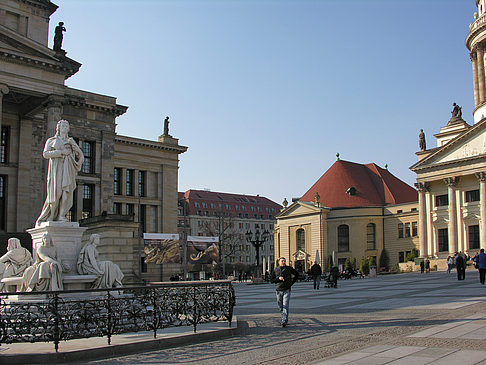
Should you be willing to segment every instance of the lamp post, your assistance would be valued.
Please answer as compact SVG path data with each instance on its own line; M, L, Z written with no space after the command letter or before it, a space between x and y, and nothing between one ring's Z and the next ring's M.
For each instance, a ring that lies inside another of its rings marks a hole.
M270 235L270 234L267 229L265 231L261 233L259 229L260 228L257 228L254 234L250 230L245 233L247 234L245 234L247 242L251 243L254 247L256 252L256 277L260 277L259 273L260 269L260 256L259 254L260 248L263 244L265 242L269 239Z

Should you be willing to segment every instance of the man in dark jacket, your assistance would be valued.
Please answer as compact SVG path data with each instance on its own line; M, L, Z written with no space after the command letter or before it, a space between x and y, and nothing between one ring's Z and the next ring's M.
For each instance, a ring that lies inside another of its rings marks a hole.
M320 286L320 279L322 274L322 270L320 265L316 262L311 266L311 267L310 271L313 278L314 288L318 290Z
M299 274L295 269L290 266L286 266L286 260L283 256L279 260L279 265L272 274L271 282L275 284L276 291L277 303L282 314L282 318L281 323L282 327L286 326L288 321L289 305L291 290L291 286L298 280Z
M480 253L477 258L477 265L479 270L480 278L480 283L484 285L485 284L486 270L486 257L485 250L482 248L480 251Z

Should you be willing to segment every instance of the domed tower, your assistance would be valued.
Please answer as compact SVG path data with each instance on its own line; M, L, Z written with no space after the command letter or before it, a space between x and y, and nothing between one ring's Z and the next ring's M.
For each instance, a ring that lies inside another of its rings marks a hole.
M486 92L485 69L486 32L486 0L476 0L478 11L474 13L474 17L475 21L469 26L469 33L466 39L466 46L470 52L470 57L472 62L473 72L474 92L475 108L473 114L475 123L486 117Z

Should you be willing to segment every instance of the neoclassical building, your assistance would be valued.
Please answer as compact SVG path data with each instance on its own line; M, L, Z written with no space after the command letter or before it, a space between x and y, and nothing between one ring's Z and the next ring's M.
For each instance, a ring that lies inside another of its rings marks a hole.
M324 269L328 269L327 264L330 255L335 265L345 264L346 259L356 259L358 266L362 257L372 257L379 268L385 264L379 261L384 248L389 258L389 267L405 260L406 255L418 246L418 225L417 194L416 190L394 176L386 169L381 168L374 163L361 164L338 159L304 195L289 206L284 201L284 208L277 217L277 223L275 229L275 241L276 257L285 256L296 269L305 273L313 261L318 261Z
M177 188L179 155L187 149L165 131L151 141L116 134L116 118L127 111L127 107L117 104L116 98L66 86L65 81L79 70L81 64L69 58L64 50L50 48L48 36L49 18L58 6L47 0L5 0L0 2L0 127L1 131L0 164L0 246L2 250L7 237L18 236L28 248L30 238L24 231L33 227L42 207L46 194L45 184L47 163L42 154L45 141L54 134L57 121L64 118L70 122L70 134L79 144L85 155L85 162L78 176L73 207L69 214L70 219L88 227L86 235L100 232L102 243L99 251L102 256L117 263L125 274L126 280L160 280L171 275L171 268L162 269L160 265L144 265L140 245L142 232L177 233Z
M472 255L481 248L486 248L486 90L485 67L486 32L486 0L475 0L479 11L473 15L475 20L469 27L469 33L466 39L466 46L469 50L472 63L475 107L473 114L473 125L463 121L461 108L454 107L450 121L435 136L437 142L435 147L417 152L418 160L411 168L417 175L417 187L419 194L419 244L421 256L444 258L458 251L467 252Z

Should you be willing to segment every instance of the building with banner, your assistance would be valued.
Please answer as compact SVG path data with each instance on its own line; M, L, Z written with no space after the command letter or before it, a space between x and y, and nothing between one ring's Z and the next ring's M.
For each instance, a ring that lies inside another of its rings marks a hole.
M347 259L351 260L356 259L358 266L362 257L369 257L379 266L392 266L403 261L408 253L418 246L418 229L417 192L410 186L374 163L361 164L338 159L303 196L289 206L284 205L284 209L277 215L277 222L275 230L276 256L283 256L299 271L306 272L315 260L325 269L329 270L329 257L337 265L343 265ZM388 259L387 264L381 255L386 252Z
M88 228L86 235L98 232L101 236L100 254L103 258L117 263L124 273L126 281L161 280L162 267L155 265L141 265L141 232L177 232L177 195L179 155L188 149L179 144L177 139L164 132L150 140L118 135L116 131L116 118L127 111L127 107L117 104L116 98L87 91L73 89L65 85L66 80L77 72L82 64L68 57L59 44L51 50L48 45L49 18L58 6L47 0L10 0L0 2L0 114L1 136L0 161L0 248L4 250L7 237L18 236L25 246L31 248L30 237L24 230L33 227L45 201L46 163L42 157L45 140L55 134L56 123L61 119L69 120L70 134L79 144L85 156L85 161L78 175L73 207L68 217Z
M274 242L273 235L276 215L280 212L281 206L267 198L257 195L235 194L192 189L185 192L179 192L178 229L180 234L184 235L184 229L187 235L198 236L215 236L219 237L221 264L225 266L225 273L229 274L244 270L250 273L256 263L256 251L252 244L247 242L245 234L249 231L254 232L258 230L262 232L267 231L271 234L269 240L262 245L259 262L268 269L270 265L275 265ZM203 267L204 270L210 270Z

